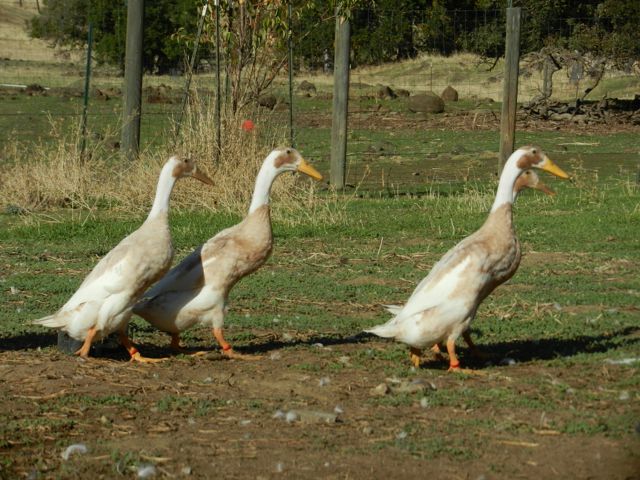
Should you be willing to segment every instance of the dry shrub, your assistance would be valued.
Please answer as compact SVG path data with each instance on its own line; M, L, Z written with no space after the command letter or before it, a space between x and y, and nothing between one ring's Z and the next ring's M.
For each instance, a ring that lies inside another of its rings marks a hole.
M204 209L214 211L226 211L244 215L248 209L257 173L264 159L273 148L287 145L284 126L278 127L278 123L271 113L247 112L238 116L222 115L222 147L219 158L216 154L215 113L211 105L196 98L191 101L182 125L179 142L173 148L168 140L166 148L156 152L143 152L137 160L129 162L118 156L109 155L106 146L99 144L92 144L83 162L79 150L80 138L77 130L65 135L58 135L56 143L37 145L27 159L20 155L20 146L15 144L4 149L7 167L0 178L0 205L5 209L11 206L29 213L48 212L67 207L85 209L91 211L106 207L112 211L143 215L149 210L153 199L160 169L168 157L174 154L190 156L214 181L213 188L188 178L179 181L172 194L171 207L175 210ZM302 175L283 174L275 180L271 193L274 219L290 224L308 222L330 224L344 218L344 203L335 195L316 196L318 184ZM251 132L242 131L241 124L245 118L251 118L257 127Z

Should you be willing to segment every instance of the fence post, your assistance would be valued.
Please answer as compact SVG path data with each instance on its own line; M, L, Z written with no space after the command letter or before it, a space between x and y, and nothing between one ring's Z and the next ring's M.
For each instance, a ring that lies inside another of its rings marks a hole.
M503 95L501 115L500 138L500 148L498 168L498 172L500 172L505 162L514 150L518 84L519 64L519 48L521 11L520 7L510 7L506 9L506 31L505 64L503 87Z
M292 39L293 35L292 26L292 2L289 0L288 3L288 58L289 80L289 119L290 141L290 146L295 147L293 120L293 46Z
M126 42L125 63L123 128L122 132L121 151L129 160L136 158L139 154L142 77L142 49L144 18L144 0L128 0L127 5L127 21Z
M348 17L336 6L335 49L332 124L330 179L331 186L336 189L343 189L345 185L347 138L348 105L349 89L350 31L350 23Z
M216 136L215 163L219 163L221 148L221 101L220 68L220 14L221 10L220 5L220 0L214 0L214 3L216 11L216 87L216 108L215 112Z
M80 155L81 159L84 159L86 146L86 131L87 121L88 105L90 84L91 68L92 43L93 39L93 26L91 21L88 26L87 53L84 88L83 111L81 125L81 144Z

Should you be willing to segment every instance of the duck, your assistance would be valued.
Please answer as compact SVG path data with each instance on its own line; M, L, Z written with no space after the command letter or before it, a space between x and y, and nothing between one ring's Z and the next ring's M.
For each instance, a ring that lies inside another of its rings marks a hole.
M143 357L130 340L127 330L133 307L143 293L170 269L174 253L168 221L169 201L172 190L177 180L184 177L192 177L212 186L214 182L199 169L192 159L172 155L162 167L159 177L152 207L146 219L140 227L122 240L96 264L73 295L56 313L33 321L34 324L57 329L66 332L70 337L84 343L75 353L84 359L88 358L91 346L94 342L105 338L116 331L120 342L125 347L133 361L148 363L160 360Z
M571 178L537 146L523 146L512 153L505 164L499 180L496 196L488 216L481 228L455 245L433 266L430 272L417 286L405 304L389 308L394 317L385 323L364 331L385 338L391 338L410 346L410 362L419 369L423 349L432 348L438 353L440 344L445 344L449 359L449 371L474 372L467 369L462 369L455 350L455 343L461 334L470 346L475 349L468 330L480 304L496 288L511 278L517 270L521 257L521 249L513 226L512 205L518 193L531 184L544 191L549 190L536 177L526 171L536 169L545 171L562 179Z
M197 324L212 329L213 336L226 357L251 360L259 358L237 353L224 338L223 328L230 291L238 281L254 272L264 264L272 252L273 240L270 210L270 190L275 179L283 173L297 171L317 180L322 180L322 175L302 157L295 148L279 148L270 152L264 160L257 175L248 214L241 222L218 233L188 255L144 295L132 311L161 331L171 335L170 348L176 352L188 353L180 344L180 333Z

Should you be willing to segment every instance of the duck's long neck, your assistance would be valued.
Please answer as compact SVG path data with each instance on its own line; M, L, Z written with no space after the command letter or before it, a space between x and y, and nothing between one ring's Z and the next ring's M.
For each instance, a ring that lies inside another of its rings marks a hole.
M151 210L147 218L147 221L157 218L160 216L167 216L169 208L169 201L171 193L177 179L172 174L172 167L168 164L163 167L163 168L159 177L154 200Z
M257 209L264 205L269 205L270 192L273 182L280 172L274 168L269 162L265 162L262 166L257 176L255 185L249 210L249 214L253 213Z
M500 178L495 200L491 209L491 213L495 211L505 204L513 204L516 195L514 192L514 186L517 179L521 172L521 171L517 166L515 160L512 155L506 163Z

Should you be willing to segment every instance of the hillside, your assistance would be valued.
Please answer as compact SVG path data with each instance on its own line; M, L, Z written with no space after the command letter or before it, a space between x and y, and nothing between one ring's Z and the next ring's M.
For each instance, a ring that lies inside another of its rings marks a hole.
M0 5L0 59L7 60L17 60L56 63L68 61L71 56L52 47L46 42L38 39L34 39L29 36L26 26L30 18L38 14L36 0L23 0L23 6L16 0L1 0Z

